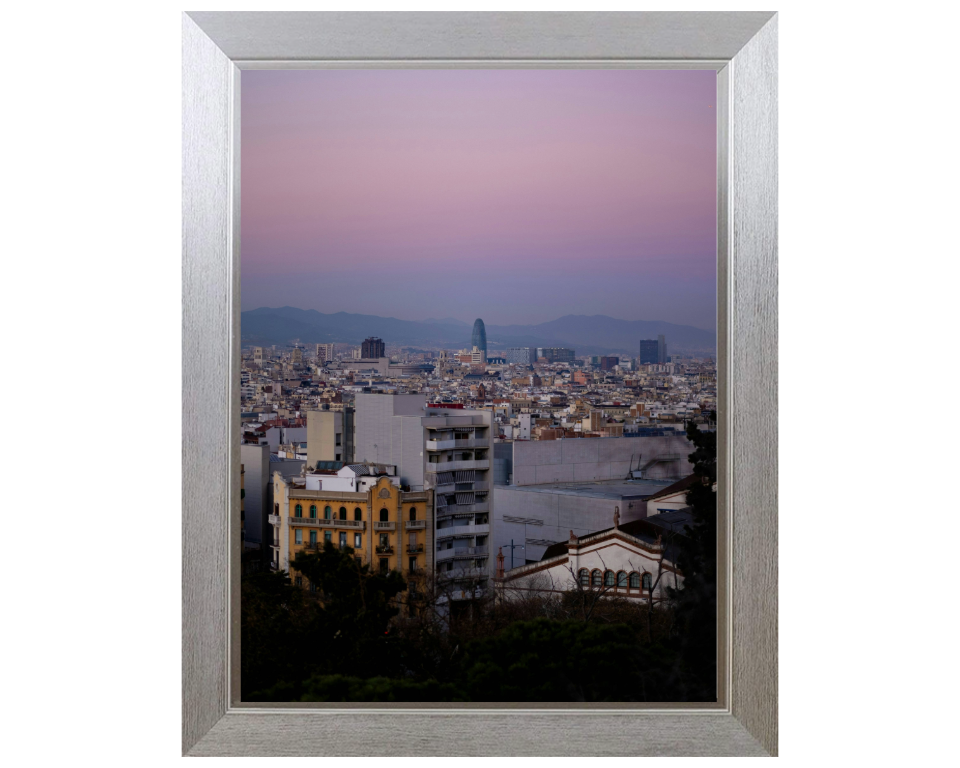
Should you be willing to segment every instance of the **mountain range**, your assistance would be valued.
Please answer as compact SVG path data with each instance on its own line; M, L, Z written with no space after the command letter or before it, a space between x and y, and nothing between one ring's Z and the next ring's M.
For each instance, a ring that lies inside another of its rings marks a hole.
M358 344L370 336L379 336L388 344L429 348L470 348L472 324L451 318L409 321L393 318L342 312L329 314L291 307L251 309L241 313L241 343L245 345L286 345L296 340L305 344L336 342ZM529 346L574 348L578 355L617 354L634 356L638 353L639 339L656 339L658 333L665 336L669 352L712 353L716 351L716 334L711 331L659 321L626 321L602 315L568 315L541 324L497 326L485 323L489 356L508 348Z

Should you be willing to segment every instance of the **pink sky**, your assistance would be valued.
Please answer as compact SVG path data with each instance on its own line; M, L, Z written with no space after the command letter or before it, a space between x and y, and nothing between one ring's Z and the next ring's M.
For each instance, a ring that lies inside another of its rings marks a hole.
M608 314L626 319L651 319L714 327L716 277L716 81L714 71L591 70L330 70L322 71L245 71L242 75L242 308L289 305L329 312L340 310L409 318L485 316L490 323L539 322L567 314ZM451 296L447 286L463 279L475 280L487 300Z

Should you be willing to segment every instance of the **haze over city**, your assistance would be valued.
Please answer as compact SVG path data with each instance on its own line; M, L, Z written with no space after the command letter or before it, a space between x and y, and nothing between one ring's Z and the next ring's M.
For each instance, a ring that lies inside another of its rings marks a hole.
M627 320L663 321L714 330L716 306L716 73L709 71L564 70L341 70L337 71L247 71L242 80L242 308L294 306L329 313L342 311L411 320L494 317L502 324L535 324L570 314L603 314Z

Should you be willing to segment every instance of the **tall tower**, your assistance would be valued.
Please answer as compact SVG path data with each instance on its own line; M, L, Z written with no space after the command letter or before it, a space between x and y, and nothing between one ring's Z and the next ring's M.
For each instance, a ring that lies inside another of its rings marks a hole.
M472 347L478 350L482 353L482 362L485 363L487 358L487 341L484 323L481 318L477 318L474 324L472 332Z
M665 364L667 361L667 349L664 335L658 335L658 364Z

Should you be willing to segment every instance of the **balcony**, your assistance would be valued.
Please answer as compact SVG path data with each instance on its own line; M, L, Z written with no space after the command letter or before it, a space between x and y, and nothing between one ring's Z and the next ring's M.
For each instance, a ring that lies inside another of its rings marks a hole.
M376 554L394 554L394 548L392 545L388 545L384 546L378 545L376 548Z
M347 528L361 530L365 530L365 525L364 521L345 520L296 517L289 517L288 521L290 525L317 527Z
M268 515L268 522L273 525L280 525L282 521L281 516L272 514Z
M396 523L387 521L387 522L378 521L374 523L374 531L392 531L396 529Z
M407 530L418 530L426 528L426 520L416 520L414 521L408 521L404 523L404 528Z
M478 547L454 548L442 550L438 550L435 558L437 562L444 561L451 559L471 559L479 557L486 557L488 554L488 547L482 546Z
M452 537L465 536L485 535L489 534L489 524L479 524L477 525L455 526L444 528L438 528L436 531L436 538L439 539Z
M413 554L420 553L424 552L424 544L409 545L409 543L406 548L407 554Z
M437 440L428 440L426 444L427 450L432 451L480 448L487 448L490 444L489 440L481 438L475 439Z
M427 472L440 472L464 470L487 470L491 467L489 459L474 459L472 460L451 461L437 462L435 463L431 462L427 464Z
M479 502L471 505L451 505L444 507L438 507L436 511L437 518L441 519L445 516L459 516L467 514L482 513L489 513L489 502Z

